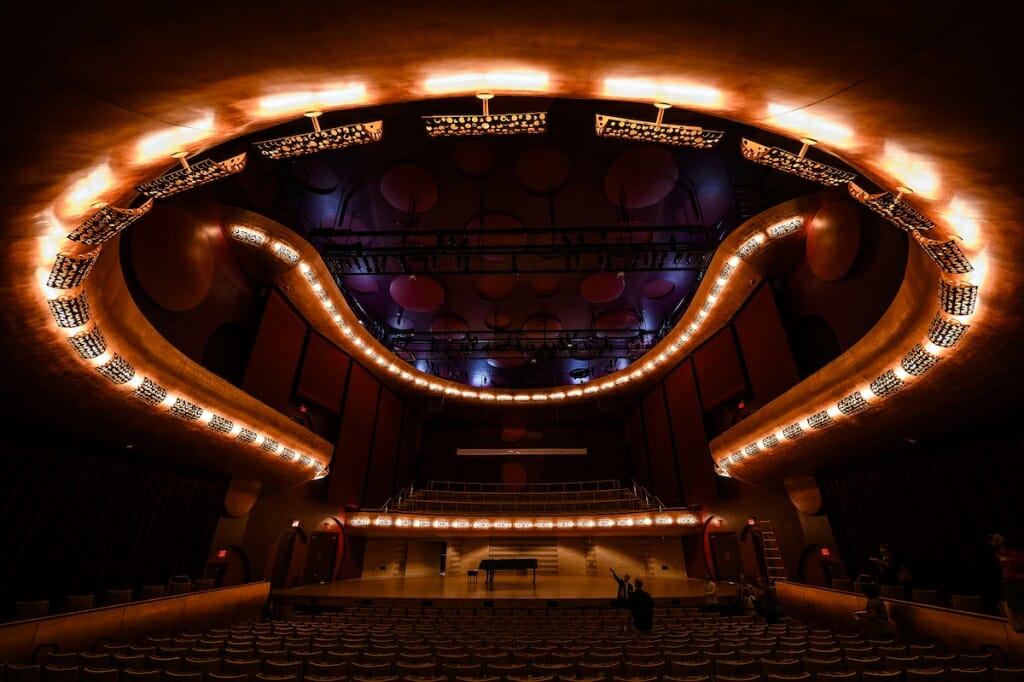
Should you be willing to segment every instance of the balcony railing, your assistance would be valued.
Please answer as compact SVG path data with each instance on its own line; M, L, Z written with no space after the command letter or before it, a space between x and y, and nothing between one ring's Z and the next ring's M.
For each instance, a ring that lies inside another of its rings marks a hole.
M600 480L596 481L534 484L475 483L443 481L431 481L419 486L414 482L387 501L382 510L386 512L428 514L589 514L658 511L665 509L660 500L634 481L626 485L616 480Z

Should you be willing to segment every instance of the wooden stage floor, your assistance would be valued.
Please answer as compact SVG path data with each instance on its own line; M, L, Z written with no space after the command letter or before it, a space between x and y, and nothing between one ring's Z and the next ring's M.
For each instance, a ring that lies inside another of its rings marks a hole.
M579 576L537 575L535 584L532 576L498 572L492 585L486 585L482 573L475 582L468 581L467 575L360 579L272 590L273 603L326 609L350 605L399 606L420 606L485 608L604 607L613 606L618 583L610 576ZM704 604L703 581L699 579L644 577L644 588L652 595L657 606L675 606L698 607ZM736 585L725 583L718 586L720 600L726 601L736 596Z

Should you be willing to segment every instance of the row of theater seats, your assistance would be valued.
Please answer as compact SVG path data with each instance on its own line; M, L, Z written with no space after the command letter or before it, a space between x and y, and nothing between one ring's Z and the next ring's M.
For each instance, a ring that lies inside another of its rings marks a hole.
M911 588L908 593L902 585L879 585L880 597L887 599L909 600L919 604L948 607L954 610L977 613L983 613L983 597L979 594L950 594L947 601L939 590L935 589ZM860 584L852 578L831 578L831 588L846 591L861 592Z
M871 641L858 635L792 623L769 625L736 618L689 615L660 610L661 618L653 633L643 636L622 632L621 612L610 610L569 611L577 616L576 625L567 625L571 618L554 610L522 614L432 614L407 622L366 624L362 618L369 615L389 620L402 615L358 610L321 617L245 624L190 633L147 637L137 642L99 642L91 652L44 651L36 661L7 663L2 682L433 682L615 682L620 680L659 682L1024 682L1024 669L1005 666L989 652L949 652L932 642Z
M184 594L196 591L215 588L215 579L198 579L193 581L187 576L175 576L165 585L142 585L137 590L127 589L108 589L102 599L97 599L97 595L89 594L66 595L57 608L52 608L49 600L23 600L14 602L13 620L21 620L44 617L52 614L77 612L103 606L109 606L129 603L137 601Z

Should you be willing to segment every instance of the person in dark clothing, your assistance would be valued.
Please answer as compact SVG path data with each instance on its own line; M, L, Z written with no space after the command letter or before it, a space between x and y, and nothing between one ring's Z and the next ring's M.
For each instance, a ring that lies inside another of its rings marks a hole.
M877 569L878 575L877 580L880 585L895 586L902 586L906 597L910 597L910 589L911 573L904 560L895 553L891 545L885 544L879 546L879 555L870 559Z
M880 597L879 587L876 582L864 582L861 589L867 598L865 609L854 613L855 620L860 624L868 638L883 639L894 636L894 630L888 614L888 610L884 602Z
M994 533L989 536L989 542L993 549L1002 575L1002 605L1009 623L1016 632L1024 632L1024 551L1013 549L1006 544L1005 537L1000 533Z
M629 607L633 615L633 624L636 631L642 634L650 633L653 629L654 601L650 594L643 590L643 580L638 576L634 581L633 589L628 599Z
M633 589L630 583L630 574L625 574L621 579L611 567L609 570L618 584L618 587L616 599L620 601L626 600L629 596Z

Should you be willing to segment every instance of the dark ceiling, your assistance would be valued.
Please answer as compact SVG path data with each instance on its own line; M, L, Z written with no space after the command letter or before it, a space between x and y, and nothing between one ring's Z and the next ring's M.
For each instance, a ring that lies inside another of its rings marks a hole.
M247 173L263 172L274 190L220 198L274 218L315 244L362 323L389 349L424 372L474 386L536 388L581 383L623 368L650 349L683 314L719 242L747 218L779 202L819 189L806 181L758 166L740 157L741 136L769 144L786 144L723 120L670 108L664 123L693 125L726 133L714 149L704 150L599 137L595 132L595 113L652 121L657 113L652 105L544 98L504 97L490 101L490 113L547 112L547 132L540 134L428 137L422 115L480 113L481 102L474 98L435 100L325 114L319 122L325 128L381 119L384 137L378 142L251 166ZM311 130L308 118L233 143L242 144Z

